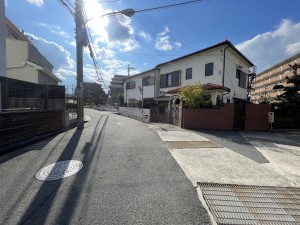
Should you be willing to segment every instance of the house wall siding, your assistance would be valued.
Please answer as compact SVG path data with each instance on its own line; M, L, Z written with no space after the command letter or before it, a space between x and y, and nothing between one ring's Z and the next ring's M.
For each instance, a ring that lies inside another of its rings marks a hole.
M138 87L141 86L139 87L143 87L143 94L143 98L154 98L155 92L155 85L143 86L145 87L142 86L142 82L143 78L147 77L151 77L155 76L154 72L148 72L150 73L145 73L140 75L136 75L132 77L127 78L124 82L124 96L125 102L129 103L128 102L128 99L131 99L142 100L142 95ZM126 83L128 83L129 82L135 82L135 88L133 89L126 89Z
M56 81L52 79L47 75L42 72L43 71L38 71L38 83L41 84L56 85L57 85L57 81Z
M12 39L6 39L6 46L7 66L8 68L13 67L24 65L26 61L27 58L28 60L28 43L23 41L20 41Z
M27 82L38 83L38 70L35 70L32 66L28 65L26 65L26 66L18 68L15 68L7 69L7 74L9 78L25 81Z

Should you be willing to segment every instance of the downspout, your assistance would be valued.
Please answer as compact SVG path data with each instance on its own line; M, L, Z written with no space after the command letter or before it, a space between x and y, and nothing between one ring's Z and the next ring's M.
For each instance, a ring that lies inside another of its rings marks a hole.
M225 64L226 50L230 47L228 46L224 48L223 55L223 67L222 82L222 87L224 87L225 75ZM224 106L224 93L222 96L222 106ZM229 94L228 92L227 94Z

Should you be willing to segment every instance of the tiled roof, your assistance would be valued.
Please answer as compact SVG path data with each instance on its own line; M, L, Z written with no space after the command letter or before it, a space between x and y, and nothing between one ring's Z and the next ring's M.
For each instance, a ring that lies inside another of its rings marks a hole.
M202 87L205 90L222 90L228 92L232 91L230 89L230 88L216 84L208 83L207 84L203 84ZM179 93L182 87L181 88L171 89L173 90L168 90L166 93L170 94Z

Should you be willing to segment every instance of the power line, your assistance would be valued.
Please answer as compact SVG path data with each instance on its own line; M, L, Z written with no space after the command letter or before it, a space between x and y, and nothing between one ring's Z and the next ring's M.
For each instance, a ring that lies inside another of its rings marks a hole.
M68 0L67 2L69 3L67 3L63 0L58 0L58 2L62 4L70 13L74 18L75 16L75 10L74 12L75 8Z
M108 88L105 83L103 78L100 65L98 59L97 53L94 47L94 41L90 32L90 31L86 25L87 21L86 17L86 13L83 5L83 12L84 22L85 28L87 32L87 38L88 46L90 53L91 58L92 58L96 74L98 78L97 82L98 81L102 82L105 88Z
M189 4L199 2L203 0L194 0L192 1L184 2L168 5L162 6L150 8L141 10L135 10L136 14L138 12L143 12L157 10L165 8L175 7L177 6Z

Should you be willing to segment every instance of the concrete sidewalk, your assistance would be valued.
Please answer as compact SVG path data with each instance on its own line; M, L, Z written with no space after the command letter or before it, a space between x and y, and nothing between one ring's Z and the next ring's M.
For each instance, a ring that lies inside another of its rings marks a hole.
M207 182L229 184L266 186L300 187L300 149L295 142L289 140L279 134L271 132L243 132L237 133L242 140L236 144L235 148L240 147L244 152L239 152L228 147L219 145L229 141L223 139L211 147L201 147L201 142L207 146L207 142L211 140L196 132L179 128L169 124L162 124L156 123L148 126L154 129L169 148L169 150L183 170L190 181L195 185L199 182ZM255 148L267 161L263 161L253 160L253 157L247 156L251 148ZM183 148L181 143L180 148L170 147L170 142L186 142L187 148ZM199 142L198 147L189 147L191 142ZM215 140L219 140L217 136Z
M198 197L202 204L206 209L211 219L212 224L264 224L299 224L299 203L297 198L290 194L292 190L288 187L300 187L300 150L298 142L292 141L279 134L270 132L246 132L224 131L194 131L186 130L167 124L151 124L150 127L156 131L161 138L166 144L169 150L193 185L197 187ZM294 193L299 193L299 188L293 188ZM287 187L284 191L281 187ZM293 200L293 204L289 204Z

